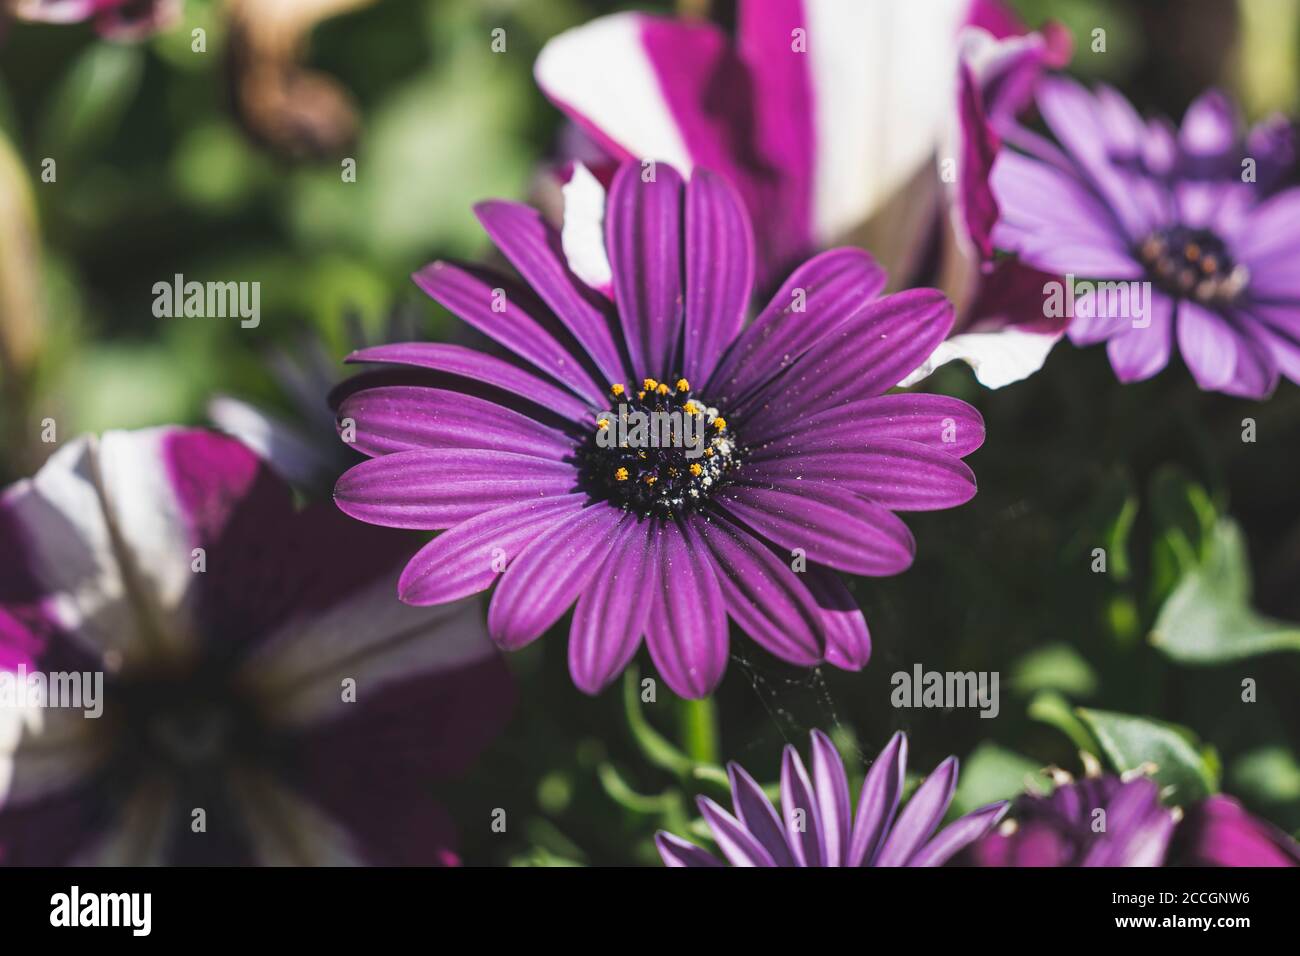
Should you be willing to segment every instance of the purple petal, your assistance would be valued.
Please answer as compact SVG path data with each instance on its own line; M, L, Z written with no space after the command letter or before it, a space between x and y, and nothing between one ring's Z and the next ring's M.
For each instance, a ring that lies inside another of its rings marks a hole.
M515 411L492 402L459 392L434 388L395 386L366 389L344 398L339 407L338 419L352 418L356 424L355 448L363 454L373 457L416 449L485 449L512 452L557 460L572 456L578 440Z
M1234 106L1221 90L1211 89L1201 94L1188 108L1184 115L1179 134L1179 143L1186 152L1199 156L1222 156L1234 147L1238 133L1238 117Z
M569 269L561 245L560 235L542 217L540 213L526 205L498 200L477 204L475 212L493 242L592 358L609 383L626 381L627 373L611 330L611 318L601 306L599 297L584 289L581 282Z
M985 430L982 415L967 403L947 396L912 393L884 395L853 402L786 423L772 435L763 450L766 455L779 458L784 454L800 454L807 449L807 435L816 435L818 451L852 451L882 439L902 439L919 443L960 458L969 454L983 445Z
M818 611L814 599L795 573L758 539L720 515L714 515L711 519L694 522L708 547L711 561L726 600L727 612L752 638L781 659L803 666L811 666L823 660L824 648Z
M802 414L819 412L835 405L878 395L897 384L925 361L950 332L954 319L953 306L938 290L918 289L895 294L866 304L860 312L825 335L781 375L738 404L737 411L745 415L746 436L749 441L760 440L789 419Z
M841 669L856 671L865 666L871 655L871 639L865 618L857 603L840 578L834 571L812 564L803 574L804 581L817 603L822 630L825 635L827 662Z
M722 353L738 335L744 323L754 275L753 237L748 217L738 196L724 180L709 171L701 169L694 173L686 189L686 292L683 372L689 381L704 384L713 372Z
M571 393L500 358L460 346L442 343L407 343L373 347L354 352L345 360L350 363L373 363L406 365L433 370L491 385L506 392L527 398L583 426L590 423L590 407Z
M676 867L716 868L724 865L713 856L694 844L665 831L658 831L655 836L655 844L666 867Z
M1220 390L1232 381L1237 362L1237 337L1228 324L1221 316L1189 300L1183 300L1178 305L1177 334L1180 351L1197 384L1204 390Z
M930 775L909 800L884 842L874 865L884 867L908 865L915 853L932 835L941 821L950 803L956 786L958 766L956 758L950 756Z
M531 292L504 278L481 269L437 261L416 272L412 278L421 289L454 314L589 402L600 402L604 392L584 367L580 348L565 342L570 336L533 296Z
M904 440L890 439L877 442L860 452L820 452L797 456L769 458L760 453L745 466L744 481L796 492L814 482L856 493L893 511L914 511L944 509L962 504L974 497L976 487L974 475L963 461L924 445Z
M948 825L911 857L907 865L914 867L940 867L956 854L989 832L1004 816L1010 804L1004 801L977 809Z
M679 338L682 329L684 284L682 264L684 183L679 173L666 163L654 166L654 181L642 182L642 165L632 162L622 164L609 189L606 217L606 241L613 277L614 294L635 376L665 378L677 371Z
M791 867L796 865L787 840L785 829L780 817L759 785L739 764L732 762L727 765L735 811L747 830L763 845L777 866Z
M1178 865L1239 867L1300 867L1300 845L1288 835L1272 825L1251 815L1233 798L1219 794L1210 797L1187 809L1186 816L1178 825L1169 856Z
M851 816L848 783L843 762L830 739L818 729L811 732L812 742L812 774L825 841L825 866L841 866L850 849L850 836Z
M702 815L712 831L715 841L725 857L734 867L773 867L777 864L761 843L737 820L711 799L701 796L696 801Z
M512 453L472 449L443 449L400 452L360 463L341 476L335 487L334 498L342 512L360 520L391 527L431 530L445 529L494 508L524 500L564 495L575 491L576 473L571 464Z
M546 530L523 550L503 575L491 602L488 617L489 634L504 649L515 650L535 640L566 612L596 573L600 571L623 526L633 520L629 515L604 503L598 503L585 509L576 516Z
M916 542L907 527L890 511L851 492L810 483L802 489L734 485L724 489L714 497L733 515L783 549L802 549L810 561L853 574L887 576L900 573L912 564Z
M1167 366L1172 346L1174 301L1165 295L1151 297L1151 312L1149 325L1145 327L1130 327L1109 338L1107 345L1108 358L1119 380L1124 383L1146 380Z
M817 797L803 763L794 747L788 744L783 751L781 778L781 802L788 839L799 865L807 867L818 867L826 865L826 845Z
M649 609L654 600L657 581L657 538L649 521L623 528L606 561L606 567L597 571L591 582L578 599L570 632L568 654L569 668L575 685L586 694L596 695L622 672L635 654L645 633Z
M765 308L730 347L707 384L706 393L713 401L733 403L771 379L836 327L861 310L868 300L873 299L884 287L888 277L871 256L860 249L840 248L821 253L795 270Z
M403 602L415 605L438 605L477 593L490 587L513 559L538 536L553 526L577 514L588 501L587 495L578 493L542 499L529 498L487 511L454 526L423 546L409 561L398 580L398 595Z
M892 825L905 783L907 752L907 739L901 732L894 735L872 765L866 776L860 793L849 853L845 863L849 866L874 865L882 841Z
M650 571L658 576L658 592L653 601L647 628L647 644L652 661L672 690L684 698L701 698L712 692L720 681L727 663L728 641L725 600L695 524L665 523L658 532L657 567Z

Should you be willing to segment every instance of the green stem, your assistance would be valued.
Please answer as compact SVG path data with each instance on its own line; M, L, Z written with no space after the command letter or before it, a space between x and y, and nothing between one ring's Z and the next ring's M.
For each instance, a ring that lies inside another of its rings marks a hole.
M680 733L682 744L688 756L697 764L713 765L717 763L718 756L717 709L711 697L698 700L683 700L679 709Z

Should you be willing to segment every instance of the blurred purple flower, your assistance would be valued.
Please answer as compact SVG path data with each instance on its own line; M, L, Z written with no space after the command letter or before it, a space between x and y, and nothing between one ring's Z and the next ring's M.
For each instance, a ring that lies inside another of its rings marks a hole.
M1253 133L1269 181L1249 181L1249 172L1230 159L1240 154L1236 114L1218 93L1207 94L1190 107L1179 131L1161 121L1145 122L1123 96L1107 86L1091 93L1072 81L1057 78L1039 84L1037 106L1059 145L1023 129L1007 138L1026 152L1003 150L993 165L992 186L1001 215L992 233L994 244L1047 272L1096 280L1151 283L1149 315L1133 316L1129 295L1096 296L1088 313L1074 316L1067 333L1077 346L1106 341L1111 364L1122 382L1147 379L1168 365L1174 339L1200 388L1258 399L1269 396L1281 375L1300 382L1300 282L1293 267L1300 250L1300 188L1269 194L1277 173L1268 171L1286 160L1288 141L1274 126Z
M819 249L848 242L870 249L904 285L940 284L958 305L953 335L904 383L909 385L954 358L970 363L987 387L1001 387L1037 371L1064 329L1064 321L1043 316L1043 275L1007 257L994 262L986 233L997 213L986 181L1000 131L1030 99L1042 70L1068 60L1070 40L1057 26L1031 34L997 0L931 0L924 18L900 15L888 5L820 0L741 0L734 38L709 23L628 13L603 17L553 38L539 56L534 73L542 90L583 131L574 157L670 161L687 175L697 164L718 171L738 189L756 226L759 289L769 290L799 261Z
M968 850L967 860L979 866L1022 866L1033 867L1084 866L1137 867L1162 865L1178 816L1161 805L1158 786L1146 776L1124 781L1119 776L1108 775L1061 782L1050 795L1026 794L1018 799L1009 818L997 832L987 835Z
M1300 844L1276 827L1251 815L1233 798L1223 795L1215 795L1188 809L1175 832L1168 859L1170 865L1214 866L1287 867L1300 866Z
M75 23L93 19L96 31L106 38L124 41L140 40L169 27L178 20L181 8L180 0L14 0L11 11L18 19L36 22L59 23Z
M983 441L983 421L972 407L944 396L883 394L932 352L953 324L953 307L934 289L876 298L887 278L871 257L856 248L826 251L798 268L748 328L745 323L753 276L753 240L743 205L723 178L700 169L687 184L671 166L624 164L613 179L604 224L583 234L585 259L603 264L613 301L579 279L567 266L564 238L527 205L489 201L476 210L489 235L529 286L481 268L434 262L414 277L429 295L515 355L510 361L445 343L393 345L356 352L350 360L407 367L358 376L337 394L339 421L355 423L355 449L373 457L342 476L334 494L343 511L364 521L403 528L446 530L411 559L399 583L403 601L436 605L485 590L500 577L487 622L498 644L512 650L534 641L577 601L569 642L569 666L578 688L595 694L626 667L645 634L652 660L672 689L689 698L708 695L720 682L728 657L727 616L773 654L796 665L864 666L871 648L865 620L835 570L864 575L896 575L912 563L915 540L894 511L948 509L974 496L974 475L961 460ZM602 447L600 420L620 404L706 419L703 457L694 460L684 447Z
M940 866L996 825L1009 806L1005 801L979 808L939 829L957 785L958 761L952 756L941 763L897 813L905 781L907 742L902 732L895 735L866 774L855 815L851 810L849 787L843 762L828 736L816 729L812 733L812 773L811 778L793 745L787 745L783 755L780 790L783 815L779 815L755 780L735 762L728 764L734 815L707 797L699 797L699 807L726 861L734 866ZM694 844L661 830L655 841L665 864L671 867L723 866L719 860Z
M0 861L11 864L113 863L454 863L452 822L429 797L429 783L462 771L505 723L513 692L503 665L483 630L479 605L470 601L432 612L395 602L392 592L405 536L349 522L327 504L296 510L290 490L253 453L229 437L196 430L165 428L77 440L60 449L33 478L13 485L0 498L0 669L11 684L20 672L101 674L100 717L31 700L0 702ZM205 811L205 831L192 829L196 808Z

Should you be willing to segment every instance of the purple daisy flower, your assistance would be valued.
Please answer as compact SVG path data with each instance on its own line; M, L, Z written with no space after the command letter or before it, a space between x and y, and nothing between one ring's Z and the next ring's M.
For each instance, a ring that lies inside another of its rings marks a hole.
M1090 776L1076 782L1060 771L1058 785L1050 795L1026 794L1018 798L1011 816L997 832L986 836L970 848L969 861L981 866L1082 866L1137 867L1162 865L1179 815L1161 805L1158 786L1146 776L1126 780L1114 775Z
M851 810L849 787L843 761L828 737L817 729L811 732L812 776L808 773L794 746L785 746L780 785L782 814L778 814L761 788L745 770L733 761L727 766L733 797L734 816L706 796L698 799L699 808L723 856L732 866L940 866L996 825L1006 811L1007 802L986 805L939 829L957 785L958 763L954 756L942 761L898 813L905 782L907 747L906 735L897 732L866 774L855 815ZM662 831L656 835L656 845L665 864L671 867L722 866L719 860L691 842Z
M328 503L296 510L290 489L255 454L229 437L196 430L165 428L76 440L57 451L32 479L19 482L0 495L0 860L7 864L278 863L454 863L452 822L429 795L429 784L462 771L504 724L513 694L504 665L483 632L480 607L473 601L431 611L405 606L391 597L406 536L350 522ZM41 699L40 683L69 685L80 674L81 699Z
M1169 853L1169 864L1175 865L1241 867L1300 867L1300 843L1274 826L1249 814L1235 799L1219 793L1189 808L1177 827Z
M178 19L181 7L180 0L12 0L12 12L18 19L49 23L76 23L93 20L96 31L106 38L125 41L143 39L172 25Z
M429 295L515 355L512 361L445 344L392 345L357 352L350 359L409 367L361 375L338 394L340 424L355 427L355 448L373 458L346 472L334 490L341 510L364 521L403 528L446 530L412 558L398 585L403 601L436 605L485 590L500 578L488 615L489 634L504 648L516 649L538 638L577 601L569 641L569 667L578 688L595 694L625 668L645 636L654 666L677 694L698 699L718 686L728 658L728 617L774 655L797 665L861 668L871 652L866 622L835 570L862 575L895 575L911 565L915 540L894 511L947 509L972 498L975 477L961 459L984 440L980 414L961 401L934 395L883 394L935 349L953 323L953 308L938 291L920 289L875 299L887 279L871 257L857 249L831 250L798 267L752 323L745 323L753 273L752 236L743 206L722 178L700 169L687 184L670 166L627 163L612 180L603 231L591 237L610 270L612 301L576 278L564 259L560 235L527 205L490 201L476 210L490 237L532 288L480 268L435 262L414 277ZM676 429L663 443L625 436L619 410L696 422L694 439Z
M1293 265L1300 250L1300 188L1270 194L1267 183L1243 181L1243 169L1235 164L1216 177L1238 136L1235 115L1216 94L1194 103L1177 132L1161 121L1145 122L1119 93L1105 86L1092 93L1072 81L1058 77L1039 85L1038 108L1060 146L1022 130L1013 139L1026 153L1003 149L993 165L992 184L1001 215L993 231L993 243L1046 272L1103 281L1150 283L1150 313L1136 318L1122 296L1100 296L1070 323L1068 335L1079 346L1105 341L1114 373L1125 383L1149 378L1168 365L1174 341L1200 388L1257 399L1270 395L1282 375L1300 382L1300 288ZM1259 134L1269 166L1285 151L1274 138Z

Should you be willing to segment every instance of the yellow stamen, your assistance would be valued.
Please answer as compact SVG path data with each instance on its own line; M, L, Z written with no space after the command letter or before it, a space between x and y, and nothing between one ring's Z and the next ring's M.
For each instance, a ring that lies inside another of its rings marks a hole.
M645 483L649 486L653 486L657 481L657 477L652 475L645 477Z
M655 390L658 395L663 396L667 396L670 390L668 385L660 383Z
M677 392L685 392L690 389L689 382L684 378L679 378L676 383L675 387Z
M596 423L599 429L604 430L608 428L610 424L609 420L605 418L600 418Z
M715 453L713 448L709 447L711 448L706 448L704 453L706 457L713 457Z
M689 469L693 477L698 477L702 472L702 467L697 463L692 463Z
M718 415L713 421L713 427L719 431L726 429L726 422L724 418Z
M654 378L645 378L643 382L643 389L646 391L651 391L657 388L659 383Z
M616 471L614 476L616 480L621 482L627 480L629 476L628 470L624 467L619 467Z
M610 386L610 393L616 397L624 394L625 388L623 384L619 383L615 383Z
M640 390L639 392L638 390L638 398L643 400L646 394L644 390Z
M698 413L698 408L693 401L687 401L682 407L684 412L689 415L694 415Z

